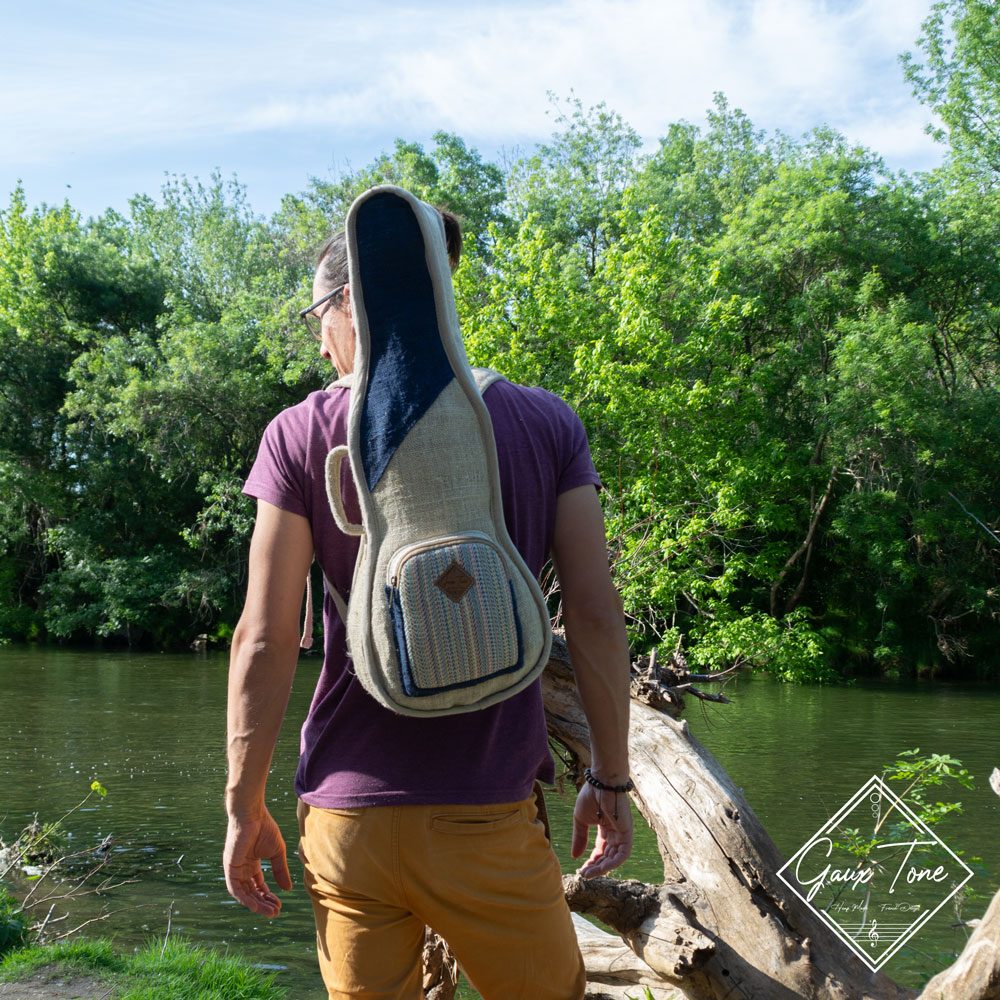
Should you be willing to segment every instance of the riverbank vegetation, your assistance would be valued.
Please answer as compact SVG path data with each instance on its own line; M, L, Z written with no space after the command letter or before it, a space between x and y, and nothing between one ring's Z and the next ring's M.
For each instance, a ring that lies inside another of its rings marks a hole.
M376 181L398 183L463 215L469 240L455 290L472 361L561 394L582 414L602 480L615 568L637 647L685 645L691 663L708 669L748 662L790 679L834 679L860 669L997 677L1000 630L1000 288L999 78L977 0L936 4L904 72L938 120L950 153L943 167L917 176L890 172L878 155L821 126L800 138L765 134L720 94L704 127L674 122L649 154L626 122L608 108L560 103L551 142L506 167L490 163L457 136L439 132L430 148L401 141L372 164L334 180L315 179L267 219L254 214L236 180L171 178L158 197L137 195L127 210L84 220L70 206L30 206L19 188L0 214L0 488L0 638L185 645L199 633L224 640L238 615L253 506L239 491L268 419L329 381L330 372L294 315L308 302L315 249L358 192Z
M58 945L28 947L0 958L0 983L11 982L23 984L26 991L23 996L40 998L53 995L46 987L54 980L66 984L67 980L75 986L73 996L127 1000L191 1000L200 997L225 998L229 1000L280 1000L286 995L284 990L274 985L274 974L264 974L241 958L216 953L176 938L165 941L156 941L132 954L119 953L108 940L66 942Z
M95 797L104 798L108 791L95 779L83 799L54 822L39 822L37 816L9 845L0 840L0 983L20 983L18 996L27 998L59 995L127 1000L185 1000L196 997L224 997L228 1000L280 1000L286 992L274 985L274 975L261 972L244 959L198 947L171 933L169 918L164 937L126 954L106 939L82 940L79 934L119 912L102 907L97 914L82 918L74 912L82 897L110 895L133 878L117 873L108 875L111 837L98 844L71 851L65 821Z
M76 924L68 920L74 906L82 897L103 895L136 879L107 874L111 844L110 836L98 845L74 849L70 847L71 835L64 824L69 817L83 808L95 797L105 798L108 790L95 778L84 797L55 821L40 822L37 814L8 844L0 835L0 955L30 945L51 945L71 937L86 927L111 916L106 908Z

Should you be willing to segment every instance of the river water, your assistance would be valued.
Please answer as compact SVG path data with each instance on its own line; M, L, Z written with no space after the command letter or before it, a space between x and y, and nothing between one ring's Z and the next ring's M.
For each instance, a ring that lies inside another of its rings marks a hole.
M300 725L320 666L315 658L302 659L269 781L270 807L286 835L297 892L286 895L281 917L269 922L241 908L227 896L219 865L226 823L223 810L226 661L224 655L139 655L7 646L0 649L0 836L9 840L37 813L43 822L57 819L82 800L95 777L109 790L106 799L93 798L66 821L72 850L93 848L109 835L114 837L110 875L137 880L77 903L64 928L109 909L111 917L88 927L85 932L114 937L120 947L134 946L170 931L198 943L240 952L262 967L275 970L291 1000L317 1000L325 995L315 966L312 915L295 858L295 799L292 787ZM688 709L691 729L727 769L785 856L789 857L874 774L904 749L957 756L977 778L974 791L941 789L941 799L961 799L963 814L948 818L938 831L950 848L969 860L976 874L968 886L988 898L1000 884L1000 799L989 790L987 776L1000 762L1000 690L972 684L866 682L843 688L791 687L760 678L742 678L727 688L732 705L695 703ZM951 961L968 935L949 903L884 968L898 980L914 986ZM572 799L548 795L555 848L566 872L575 869L568 853ZM621 876L660 881L662 873L653 837L645 830ZM963 918L981 915L985 902L968 903Z

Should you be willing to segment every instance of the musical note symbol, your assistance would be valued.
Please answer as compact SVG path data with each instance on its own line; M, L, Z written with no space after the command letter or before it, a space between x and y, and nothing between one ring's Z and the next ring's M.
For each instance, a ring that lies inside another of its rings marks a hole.
M873 920L871 927L868 933L868 937L871 943L871 947L873 948L877 945L879 938L876 928L877 928L877 920Z

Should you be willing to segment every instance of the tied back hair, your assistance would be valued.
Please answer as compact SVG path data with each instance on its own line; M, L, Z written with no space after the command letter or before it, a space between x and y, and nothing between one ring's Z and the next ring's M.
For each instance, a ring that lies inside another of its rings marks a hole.
M349 281L346 231L341 230L328 238L321 247L317 259L317 267L325 285L330 288L335 288ZM446 209L436 208L444 223L447 254L451 270L455 271L460 261L463 243L461 224L457 216Z

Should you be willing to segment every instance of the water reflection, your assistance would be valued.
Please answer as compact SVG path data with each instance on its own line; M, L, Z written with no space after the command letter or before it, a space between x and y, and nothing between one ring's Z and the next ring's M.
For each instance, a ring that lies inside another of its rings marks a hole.
M113 873L139 880L114 890L106 900L88 897L73 920L86 919L106 903L115 916L91 928L129 947L165 933L170 913L171 934L183 934L201 944L237 949L268 970L274 970L296 1000L325 995L315 966L312 915L295 853L295 800L292 784L298 747L298 725L305 714L320 665L312 658L301 662L269 782L270 805L289 842L291 868L297 891L285 896L281 917L269 922L242 909L226 895L220 860L226 823L223 810L226 661L223 655L191 656L107 654L42 649L0 648L0 692L6 720L0 731L0 767L4 776L0 831L8 839L38 812L43 821L57 818L81 800L95 777L110 790L106 800L91 800L68 821L73 849L95 846L112 834ZM899 751L914 746L959 757L979 780L975 793L961 793L966 813L941 831L950 847L984 857L991 873L972 882L984 894L996 887L999 869L988 832L997 828L1000 800L989 791L985 778L999 761L1000 695L982 686L864 684L850 689L796 688L743 679L728 688L732 706L693 704L689 717L693 733L722 761L786 856L792 854L861 784ZM944 910L886 970L895 977L912 980L945 964L956 937ZM622 876L658 881L663 872L652 836L646 830ZM576 867L569 857L571 799L549 798L555 846L566 871Z

